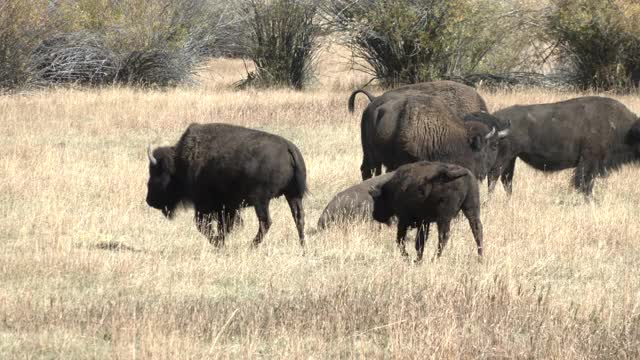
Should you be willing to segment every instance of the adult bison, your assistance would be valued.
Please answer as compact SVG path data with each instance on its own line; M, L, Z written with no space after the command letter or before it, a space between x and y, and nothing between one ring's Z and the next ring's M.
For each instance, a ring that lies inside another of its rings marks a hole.
M457 82L445 80L421 83L402 86L388 91L381 95L376 97L370 93L363 89L353 91L348 100L348 108L350 112L354 111L355 96L359 93L366 95L370 102L365 111L375 112L375 108L390 100L407 95L424 95L437 96L459 116L462 117L468 113L479 112L488 112L487 107L485 102L475 89L471 87ZM375 113L372 113L373 119L375 119Z
M369 192L371 187L379 186L383 184L393 176L394 172L388 173L374 177L352 186L338 193L327 205L323 211L319 219L318 224L318 229L325 229L335 224L352 222L359 220L372 220L373 200Z
M369 178L373 169L379 175L383 164L390 172L401 165L422 160L449 162L466 167L479 179L484 179L488 171L494 164L497 154L499 139L507 135L509 130L497 131L489 128L481 121L464 121L453 112L439 97L419 95L406 95L386 102L377 109L377 117L375 121L363 127L362 138L364 157L362 168L363 179Z
M256 130L225 124L194 124L190 124L175 146L149 149L149 178L146 202L153 208L160 209L167 218L171 218L179 204L192 204L195 209L195 218L198 229L216 246L224 245L225 235L232 230L239 208L253 206L259 221L259 230L253 241L255 247L261 242L271 226L272 221L269 212L270 199L283 195L287 198L297 229L300 243L304 247L304 213L302 201L307 189L305 163L299 150L294 144L279 136ZM212 224L214 220L218 220L218 235L214 234Z
M598 176L602 176L626 163L640 159L640 122L637 116L621 103L610 98L594 96L588 96L555 103L509 107L494 113L497 118L511 122L511 133L501 144L496 162L488 177L489 189L493 190L499 175L507 193L511 195L516 158L520 158L526 163L539 170L550 172L571 168L576 168L573 179L574 187L587 196L592 194L594 179Z
M408 164L398 168L393 177L382 185L371 189L370 193L374 200L373 216L376 221L387 223L390 217L395 215L398 219L397 232L397 244L403 256L407 256L404 243L408 228L417 227L416 243L417 261L422 259L425 242L428 238L429 226L431 222L437 222L439 237L437 254L439 258L448 241L451 221L461 210L467 218L471 227L477 247L478 255L482 256L483 250L483 239L482 224L480 218L480 207L478 185L477 181L468 169L456 165L422 161L416 163Z
M361 137L363 152L363 159L361 167L362 179L369 179L373 173L378 176L382 171L382 162L380 158L373 156L371 140L375 135L381 116L381 111L385 111L389 108L409 97L419 101L420 96L436 96L453 114L452 119L460 120L469 114L479 112L487 113L487 105L475 89L466 85L451 81L436 81L403 86L386 92L378 97L373 96L365 90L357 90L352 93L348 101L349 111L353 112L355 98L358 93L364 93L371 101L363 112L361 120Z

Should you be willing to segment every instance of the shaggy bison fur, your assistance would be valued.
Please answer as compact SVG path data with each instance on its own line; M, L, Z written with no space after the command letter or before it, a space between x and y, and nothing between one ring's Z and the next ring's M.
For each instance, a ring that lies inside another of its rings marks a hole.
M422 160L447 162L459 165L469 169L481 181L493 165L497 156L499 139L508 134L508 129L499 132L479 121L464 121L453 112L439 97L420 95L406 95L386 102L378 108L376 121L362 128L362 140L364 160L361 168L363 179L370 177L373 169L379 175L383 164L390 172L402 165Z
M408 228L414 227L418 228L415 245L417 254L417 262L422 259L425 241L428 237L430 223L436 222L438 227L438 240L437 256L440 256L448 241L451 221L461 210L469 221L477 247L478 255L482 256L483 238L482 224L480 218L480 207L478 185L477 180L469 170L457 165L423 161L405 165L398 168L392 178L382 185L371 189L370 192L374 200L373 218L377 221L386 223L391 216L397 216L398 221L397 230L397 244L403 256L407 256L404 243Z
M393 176L394 172L390 172L385 174L371 178L360 183L352 186L338 193L327 205L323 211L319 219L318 224L318 229L325 229L336 224L344 224L349 222L366 220L367 221L373 220L372 214L373 208L373 199L369 192L371 187L379 186L383 184Z
M149 206L160 210L170 219L180 204L191 204L195 209L195 218L198 229L216 246L224 245L225 235L230 232L237 220L238 209L253 205L259 221L259 230L253 241L255 247L261 242L271 226L272 221L269 212L270 199L284 195L288 202L297 228L300 244L304 247L304 213L302 200L307 190L305 162L298 148L291 142L279 136L256 130L225 124L190 124L175 146L149 149L149 172L148 191L146 200ZM214 234L213 221L218 222L218 233Z
M594 179L599 176L605 176L622 165L640 159L640 119L622 103L610 98L594 96L587 96L550 104L518 105L509 107L494 113L497 118L510 122L510 134L500 144L497 159L488 177L489 189L493 190L499 176L506 191L511 195L516 157L533 167L546 172L552 172L575 167L573 183L576 188L588 197L592 194Z

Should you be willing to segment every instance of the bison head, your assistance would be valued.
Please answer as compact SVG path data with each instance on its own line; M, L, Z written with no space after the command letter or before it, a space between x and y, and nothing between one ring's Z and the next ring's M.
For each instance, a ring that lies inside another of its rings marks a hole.
M489 127L483 122L473 120L465 122L468 141L473 154L473 162L476 168L474 172L480 180L484 179L489 171L495 163L498 155L500 140L509 134L509 128L497 131L495 127Z
M368 193L372 196L373 202L373 209L372 216L374 220L378 222L387 224L391 224L391 218L395 215L390 201L386 198L383 186L379 185L370 188Z
M149 171L148 190L146 200L147 204L152 207L161 210L163 214L168 218L172 217L175 209L180 202L181 197L175 176L175 170L174 155L175 151L174 147L159 147L152 151L150 146L148 150L149 166Z

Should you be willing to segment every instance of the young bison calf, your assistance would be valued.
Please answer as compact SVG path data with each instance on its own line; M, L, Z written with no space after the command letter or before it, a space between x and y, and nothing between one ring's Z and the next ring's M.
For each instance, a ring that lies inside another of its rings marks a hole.
M425 241L428 237L430 223L436 222L438 226L439 241L436 255L440 256L449 238L450 222L461 210L469 221L477 247L478 255L482 256L482 225L479 217L480 213L478 185L475 177L465 168L457 165L423 161L401 166L396 171L393 177L383 185L371 188L370 193L374 200L373 218L377 221L386 223L392 215L396 215L398 219L397 236L397 244L403 256L408 256L404 244L408 227L417 227L416 243L417 261L422 259Z

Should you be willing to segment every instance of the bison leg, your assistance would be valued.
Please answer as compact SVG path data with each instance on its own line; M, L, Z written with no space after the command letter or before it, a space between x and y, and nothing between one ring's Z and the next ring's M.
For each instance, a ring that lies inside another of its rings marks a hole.
M218 215L218 237L219 246L223 246L227 235L232 231L237 221L237 216L238 212L237 209L227 209L219 212Z
M491 194L495 189L495 187L500 176L500 173L498 169L493 169L488 173L487 177L488 193Z
M300 244L303 248L305 246L305 242L304 227L305 224L304 219L304 211L302 203L302 198L298 197L293 197L285 196L289 205L292 214L298 233Z
M397 230L397 246L400 251L400 252L403 257L407 257L408 255L407 251L406 251L404 242L406 237L408 226L405 222L400 220L398 223Z
M256 236L253 241L253 247L257 247L262 241L264 237L268 231L272 223L269 212L269 204L270 200L268 198L267 200L259 201L254 206L259 223L259 227L258 232Z
M507 195L511 196L512 192L512 183L514 175L516 159L518 158L514 158L509 161L502 171L501 180L504 188Z
M481 221L479 216L479 212L471 209L463 209L463 212L468 221L472 231L477 248L477 252L479 256L483 256L483 229Z
M585 195L586 197L590 197L592 194L594 183L595 177L598 172L598 166L596 162L591 160L585 160L583 157L580 161L575 171L574 176L574 187Z
M424 250L424 246L429 234L429 228L430 224L429 222L425 222L418 227L415 246L417 255L416 262L420 262L422 259Z
M213 214L196 211L195 216L195 220L197 229L208 239L211 244L217 247L221 246L218 235L217 237L213 228L213 221L217 214Z
M443 251L446 246L449 239L450 233L450 225L451 219L442 220L437 222L438 230L438 238L437 257L440 257Z
M365 155L362 164L360 168L363 181L368 179L372 177L372 175L379 176L382 172L382 164L369 158L369 157Z

